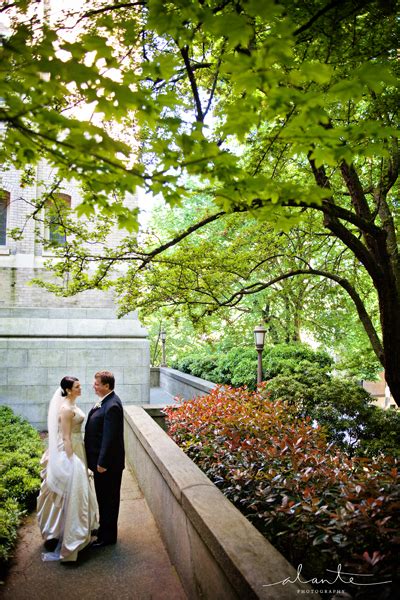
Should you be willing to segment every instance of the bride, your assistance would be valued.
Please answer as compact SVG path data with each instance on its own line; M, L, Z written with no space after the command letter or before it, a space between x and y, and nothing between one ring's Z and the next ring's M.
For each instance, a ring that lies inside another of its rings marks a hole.
M81 394L81 385L76 377L65 376L62 380L49 405L48 420L48 448L42 458L43 470L41 474L43 481L37 501L38 522L46 548L54 547L54 551L41 554L44 560L60 560L64 562L76 561L78 552L90 543L92 530L98 528L97 515L97 504L92 480L88 476L87 465L81 430L85 415L76 404L76 400Z

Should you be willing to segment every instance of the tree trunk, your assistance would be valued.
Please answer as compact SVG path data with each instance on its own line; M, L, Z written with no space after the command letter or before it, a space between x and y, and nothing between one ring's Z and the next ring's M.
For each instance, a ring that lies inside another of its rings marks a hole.
M400 302L395 288L387 282L381 284L379 291L378 289L381 322L384 357L385 378L396 403L400 408Z
M347 215L337 213L337 206L333 203L326 205L324 212L324 224L331 231L347 246L364 266L372 280L378 296L382 334L382 344L383 356L376 352L378 357L384 364L386 380L396 404L400 407L400 293L399 284L400 276L398 272L399 260L393 217L385 198L398 177L398 167L382 178L388 181L384 190L381 184L377 193L378 209L382 222L382 226L376 226L362 186L354 165L343 162L341 166L342 177L350 195L354 211L354 219ZM309 159L315 180L321 188L332 188L324 167L317 167L312 159ZM356 225L362 235L363 242L348 228L343 224L343 220Z

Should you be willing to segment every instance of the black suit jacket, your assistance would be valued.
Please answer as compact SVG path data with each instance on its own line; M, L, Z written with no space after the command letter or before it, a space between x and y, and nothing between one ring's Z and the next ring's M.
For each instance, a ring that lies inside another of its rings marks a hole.
M125 455L124 448L123 425L123 410L120 398L113 391L104 400L101 407L96 409L92 408L88 415L85 430L85 444L88 466L93 472L97 472L97 464L111 471L116 471L124 469L124 461Z

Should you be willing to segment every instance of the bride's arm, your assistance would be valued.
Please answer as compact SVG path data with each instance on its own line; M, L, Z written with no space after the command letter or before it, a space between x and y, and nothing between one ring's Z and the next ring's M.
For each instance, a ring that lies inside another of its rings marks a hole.
M68 457L71 458L73 453L71 435L72 428L73 410L67 407L62 407L60 412L61 430L63 442L65 451Z

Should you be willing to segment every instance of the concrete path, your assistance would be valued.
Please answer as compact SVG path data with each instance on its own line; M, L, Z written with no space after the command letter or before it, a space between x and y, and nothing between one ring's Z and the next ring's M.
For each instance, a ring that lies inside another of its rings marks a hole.
M176 404L178 403L174 400L174 396L159 386L154 388L150 388L150 405L167 405Z
M7 600L187 600L179 579L163 544L151 513L134 477L129 470L125 468L122 485L121 504L119 523L119 539L116 545L96 550L87 548L80 553L76 564L62 564L58 562L42 562L41 557L43 546L36 520L36 514L30 515L21 529L16 554L4 586L0 590L0 598Z

